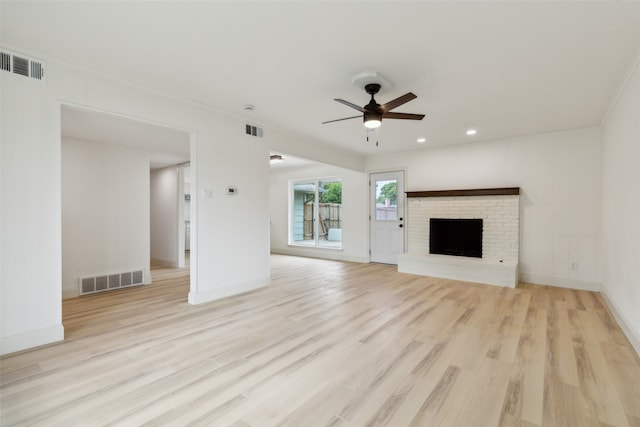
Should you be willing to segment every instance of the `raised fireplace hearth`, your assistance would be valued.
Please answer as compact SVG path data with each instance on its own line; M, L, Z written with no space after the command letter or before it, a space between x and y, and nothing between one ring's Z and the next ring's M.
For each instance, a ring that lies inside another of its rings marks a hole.
M481 189L408 192L407 227L407 252L398 258L398 271L502 286L515 287L518 280L519 236L519 187Z

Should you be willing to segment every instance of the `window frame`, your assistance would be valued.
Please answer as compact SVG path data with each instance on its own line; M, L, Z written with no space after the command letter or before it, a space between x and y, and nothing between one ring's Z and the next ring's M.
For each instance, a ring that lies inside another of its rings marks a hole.
M344 190L342 176L328 176L330 177L311 178L303 179L289 180L288 198L289 202L288 211L288 245L300 248L339 250L343 249L342 231L340 237L339 244L322 244L323 240L320 235L319 231L320 227L319 208L320 202L320 183L340 182L341 186L341 190ZM314 186L313 201L313 238L312 243L307 240L296 240L296 232L295 228L297 224L295 208L296 208L296 185L304 185L306 184ZM343 230L343 220L340 220L340 231ZM340 209L343 209L343 201L341 196Z

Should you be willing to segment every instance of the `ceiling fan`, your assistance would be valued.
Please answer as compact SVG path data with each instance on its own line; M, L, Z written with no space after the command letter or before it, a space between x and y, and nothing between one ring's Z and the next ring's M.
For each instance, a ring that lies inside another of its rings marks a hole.
M324 124L362 117L366 128L373 129L379 127L383 118L390 119L421 120L426 116L423 114L415 114L391 112L394 109L418 97L410 92L386 103L381 105L375 101L374 96L379 92L381 85L377 83L369 83L364 86L366 92L371 95L371 99L369 103L363 107L354 104L342 99L333 99L336 101L348 106L364 114L350 117L322 122Z

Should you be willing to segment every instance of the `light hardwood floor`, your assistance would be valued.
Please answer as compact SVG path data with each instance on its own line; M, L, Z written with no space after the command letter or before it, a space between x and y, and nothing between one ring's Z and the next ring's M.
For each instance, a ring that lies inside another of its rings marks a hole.
M325 426L640 426L640 361L597 293L531 285L511 289L396 273L394 266L357 264L273 255L271 287L209 304L194 306L187 304L188 274L186 270L155 269L153 285L63 301L63 317L67 339L62 343L1 358L1 425L96 425Z

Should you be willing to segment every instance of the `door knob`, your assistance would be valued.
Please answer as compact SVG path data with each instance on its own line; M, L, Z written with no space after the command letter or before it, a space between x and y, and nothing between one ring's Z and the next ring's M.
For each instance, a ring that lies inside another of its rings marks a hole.
M399 220L402 221L403 221L403 217L400 217Z
M403 224L399 224L399 227L402 228L403 226Z

